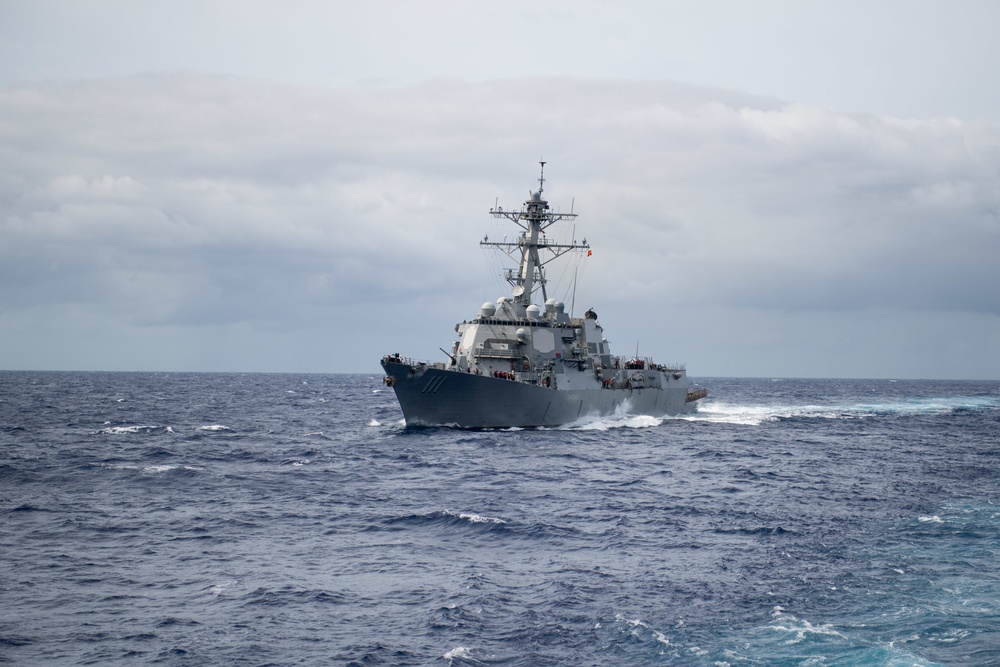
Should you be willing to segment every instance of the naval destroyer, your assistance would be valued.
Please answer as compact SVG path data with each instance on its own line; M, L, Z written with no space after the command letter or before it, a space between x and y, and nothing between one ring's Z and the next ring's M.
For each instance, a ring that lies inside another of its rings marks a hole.
M698 400L706 396L706 390L692 388L683 365L660 365L648 358L613 356L596 312L590 308L582 318L571 317L563 302L548 296L546 273L548 263L568 253L592 252L587 242L555 243L544 232L555 223L576 217L575 213L553 213L543 195L545 180L542 161L538 188L518 211L495 206L489 214L515 224L521 229L514 241L491 242L486 238L479 245L498 249L519 264L505 273L511 288L510 295L483 304L474 318L456 325L459 340L453 343L447 362L419 362L393 353L380 360L385 373L384 383L393 388L408 426L448 426L462 428L557 427L591 417L632 414L659 416L678 415L695 411ZM532 302L539 296L542 306Z

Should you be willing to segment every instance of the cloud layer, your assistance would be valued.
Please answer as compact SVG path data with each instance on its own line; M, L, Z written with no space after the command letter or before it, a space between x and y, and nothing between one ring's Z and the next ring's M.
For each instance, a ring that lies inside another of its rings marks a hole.
M505 234L486 215L493 202L516 207L536 184L538 159L548 161L546 192L554 206L580 213L575 236L588 238L596 253L579 266L581 299L598 309L614 343L644 338L659 356L686 357L693 374L924 375L927 354L938 349L943 377L1000 377L1000 132L996 126L948 118L908 119L850 113L693 85L566 78L509 79L479 83L445 80L398 88L318 88L239 78L176 74L17 85L0 92L0 328L17 346L0 356L0 367L359 371L376 368L377 356L390 350L428 359L450 343L451 327L500 290L477 245L484 234ZM855 348L842 349L842 341L861 328Z

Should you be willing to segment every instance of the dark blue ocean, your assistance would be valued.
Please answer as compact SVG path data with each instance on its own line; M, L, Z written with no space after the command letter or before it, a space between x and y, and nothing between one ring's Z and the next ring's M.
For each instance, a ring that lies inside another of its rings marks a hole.
M664 665L709 666L1000 665L1000 382L847 380L700 379L711 394L695 417L602 419L555 430L478 431L405 428L391 390L384 390L377 375L330 375L0 372L0 663L19 665Z

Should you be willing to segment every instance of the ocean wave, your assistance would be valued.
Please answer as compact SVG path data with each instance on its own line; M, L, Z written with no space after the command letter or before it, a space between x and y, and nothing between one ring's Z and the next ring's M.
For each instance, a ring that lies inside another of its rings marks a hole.
M135 471L140 472L145 475L156 475L178 471L185 474L197 472L201 469L194 466L178 464L159 464L147 465L131 464L109 463L95 463L94 466L109 470Z
M507 521L503 519L472 512L456 512L449 510L442 510L419 514L412 514L390 518L385 522L390 525L398 525L403 524L418 525L422 524L461 527L467 527L480 526L488 529L506 525Z
M153 465L151 466L146 466L142 468L142 473L152 474L167 473L175 470L179 470L185 472L196 472L198 469L192 466L182 465Z
M507 524L505 520L499 518L480 515L472 513L458 513L458 518L466 520L473 523Z
M469 648L459 646L452 649L443 654L442 658L449 661L450 663L457 659L460 660L467 661L472 659L471 653Z
M173 430L169 427L146 425L130 425L128 426L108 426L98 431L99 434L110 435L121 435L148 434L160 432L165 433L173 433Z
M681 653L681 647L668 637L667 632L656 629L640 618L631 618L621 613L616 613L613 624L609 624L608 630L630 640L645 643L661 652L660 656L665 654L661 651L669 650L674 657ZM692 654L703 651L698 646L688 648L687 653ZM595 632L604 629L602 623L598 622L594 627Z
M244 602L249 605L271 607L298 606L304 604L331 604L338 605L351 601L352 595L338 591L316 590L299 588L289 585L272 588L260 587L246 595Z
M217 597L221 595L227 591L230 587L237 583L237 580L229 580L213 585L209 590L213 597Z

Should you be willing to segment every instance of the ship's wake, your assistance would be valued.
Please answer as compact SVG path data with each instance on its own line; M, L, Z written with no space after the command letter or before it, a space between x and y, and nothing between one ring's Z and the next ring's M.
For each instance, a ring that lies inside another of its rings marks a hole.
M1000 409L1000 396L957 396L877 401L869 403L819 404L743 404L712 400L704 401L694 413L674 416L635 415L621 410L610 416L585 416L556 430L603 431L614 429L639 429L657 427L672 421L684 421L754 426L772 422L799 419L863 419L875 417L898 416L938 415L970 410Z
M866 403L838 404L808 404L794 405L784 404L762 405L729 403L724 401L706 401L695 413L671 418L681 420L744 425L759 425L764 423L795 419L863 419L882 416L938 415L967 410L997 409L1000 405L1000 398L993 396L957 396L953 397L918 398L903 400L889 400Z

